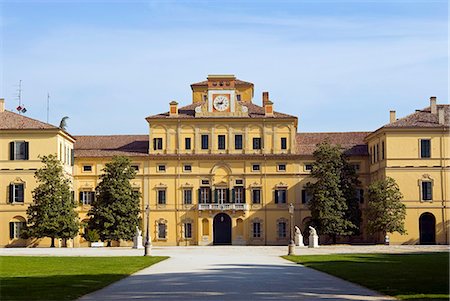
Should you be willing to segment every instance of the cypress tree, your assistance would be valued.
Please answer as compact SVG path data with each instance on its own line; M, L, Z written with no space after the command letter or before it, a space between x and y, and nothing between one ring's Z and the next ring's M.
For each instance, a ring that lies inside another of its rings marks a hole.
M128 158L121 156L115 156L110 163L105 164L104 172L100 177L100 182L96 189L96 197L88 214L91 217L88 223L88 229L97 230L101 240L108 242L109 247L112 241L125 240L132 240L136 232L136 228L139 224L139 216L140 208L139 203L140 193L133 190L130 181L135 178L136 171L132 169Z
M44 166L35 172L35 177L39 185L32 191L33 199L33 203L27 210L28 220L28 224L24 231L25 236L38 238L47 237L51 237L51 247L55 247L55 238L69 239L74 237L78 234L79 228L78 215L74 210L77 206L74 201L70 188L70 180L64 175L61 163L54 154L47 156L43 156L41 160Z

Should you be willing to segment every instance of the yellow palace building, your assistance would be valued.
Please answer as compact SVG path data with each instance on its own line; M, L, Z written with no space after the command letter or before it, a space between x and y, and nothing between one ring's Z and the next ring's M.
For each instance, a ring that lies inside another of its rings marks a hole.
M230 244L237 245L284 245L288 243L290 224L289 203L295 207L293 223L303 231L310 216L307 206L309 198L304 186L311 181L310 171L316 144L326 139L343 147L357 171L362 185L358 190L363 216L362 235L351 238L351 242L380 242L381 237L368 235L364 230L367 187L372 181L389 176L395 179L399 185L407 208L406 235L391 234L391 243L400 244L438 243L448 244L450 194L449 189L449 105L437 105L435 97L431 97L429 106L397 120L394 110L390 112L390 122L372 132L299 133L298 117L276 111L268 93L264 92L258 105L254 100L254 86L231 75L209 75L206 81L192 84L192 103L181 107L175 100L169 103L167 112L147 117L149 135L72 136L59 128L4 110L4 100L0 101L0 231L0 246L48 246L48 240L23 240L17 236L26 219L26 208L32 201L31 191L37 186L32 174L40 165L37 155L58 154L68 175L73 178L73 188L81 222L85 221L104 165L116 154L130 157L138 174L131 185L142 193L141 210L145 229L147 221L143 212L149 207L149 225L152 244L161 246ZM73 246L89 246L79 235L73 242ZM119 242L123 246L131 243Z

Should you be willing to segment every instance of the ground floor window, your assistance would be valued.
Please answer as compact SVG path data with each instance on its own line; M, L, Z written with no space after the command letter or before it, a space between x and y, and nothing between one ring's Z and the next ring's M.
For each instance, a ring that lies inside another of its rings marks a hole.
M282 221L278 222L278 238L285 238L287 237L287 233L286 231L287 227L287 223L285 221Z
M167 237L167 227L166 223L164 223L160 222L159 224L158 222L158 239L166 239Z
M188 239L192 238L192 223L188 222L184 223L184 236L187 240Z
M20 234L21 230L25 227L25 222L14 221L9 223L10 231L10 239L15 239L20 238Z
M253 238L260 238L261 236L261 223L259 222L254 222L253 225Z

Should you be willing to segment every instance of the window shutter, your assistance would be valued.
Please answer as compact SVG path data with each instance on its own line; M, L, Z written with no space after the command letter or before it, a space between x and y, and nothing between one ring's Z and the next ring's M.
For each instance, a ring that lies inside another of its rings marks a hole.
M79 202L82 203L83 193L81 190L79 193Z
M302 203L305 204L306 202L306 190L302 190Z
M278 204L278 200L279 202L278 197L278 190L276 190L274 191L275 195L275 203Z
M156 150L156 138L153 138L153 150Z
M246 193L245 188L242 188L242 197L243 203L246 203Z
M201 189L200 188L196 191L198 191L198 204L202 203L201 202Z
M29 160L29 142L25 142L24 145L25 143L25 160Z
M14 160L15 158L15 145L13 141L11 142L10 143L10 160Z
M212 202L212 192L211 188L208 188L208 202Z
M74 149L71 149L71 166L74 166Z
M11 184L9 186L9 203L13 203L14 199L14 186L15 185Z
M231 201L232 202L234 202L232 203L236 202L235 191L234 187L231 191L231 196L232 194Z
M10 239L13 239L14 237L14 223L12 222L9 223Z
M216 188L214 191L214 203L218 203L218 191Z

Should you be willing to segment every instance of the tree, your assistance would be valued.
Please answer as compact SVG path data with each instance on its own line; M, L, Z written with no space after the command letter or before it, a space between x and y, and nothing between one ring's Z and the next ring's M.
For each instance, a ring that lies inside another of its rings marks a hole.
M342 176L345 165L342 159L342 152L339 146L332 145L327 141L317 144L317 148L313 153L315 160L311 174L317 181L313 184L309 184L307 188L312 196L309 206L311 213L311 223L317 227L320 233L330 235L335 243L337 236L352 234L356 226L347 217L349 208L341 187L342 183Z
M342 164L343 164L341 172L340 181L340 186L348 207L345 213L345 218L350 221L354 225L349 230L351 235L356 235L360 234L361 212L359 204L359 200L357 194L357 190L361 183L359 180L354 166L349 163L348 158L346 154L342 152L341 156Z
M47 156L43 156L41 160L44 166L35 172L35 177L40 184L32 191L34 203L27 208L28 224L24 231L26 236L39 238L46 237L51 237L51 247L55 247L55 238L69 239L74 237L78 234L79 228L78 215L74 210L77 206L74 201L70 188L70 180L64 175L62 166L56 155L51 155Z
M406 233L404 222L406 215L406 206L401 201L403 197L397 184L393 178L387 177L386 179L373 182L369 187L368 192L369 197L367 214L371 217L368 221L368 231L373 234L379 232L383 233L383 237L388 233L399 232L401 235Z
M100 177L100 182L96 189L96 197L88 214L91 217L88 223L88 230L97 230L102 241L107 241L109 247L113 240L117 241L121 239L126 240L131 240L136 232L136 228L139 224L139 216L140 208L139 203L140 193L132 188L130 180L134 179L136 172L132 169L128 158L121 156L115 156L103 169L104 173Z
M69 118L70 117L66 116L61 119L59 127L63 130L66 130L67 128L67 121Z

